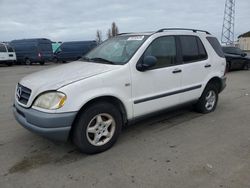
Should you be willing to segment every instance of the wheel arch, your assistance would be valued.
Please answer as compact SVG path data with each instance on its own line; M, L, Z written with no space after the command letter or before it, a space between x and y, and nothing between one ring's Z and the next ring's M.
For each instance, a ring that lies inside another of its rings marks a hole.
M207 82L206 86L210 84L215 84L218 89L219 93L223 90L223 86L222 79L216 76L212 78Z
M70 139L72 135L72 131L74 127L74 125L77 119L79 118L80 114L90 106L96 103L101 102L108 102L116 106L119 110L122 116L123 124L124 125L126 124L128 120L127 115L127 111L125 107L125 106L121 100L116 97L107 95L108 96L103 96L94 98L85 103L80 109L77 114L72 124L72 126L69 137Z

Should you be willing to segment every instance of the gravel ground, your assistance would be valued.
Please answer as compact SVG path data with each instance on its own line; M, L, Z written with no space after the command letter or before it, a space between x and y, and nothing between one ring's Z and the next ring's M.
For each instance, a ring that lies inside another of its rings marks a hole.
M186 187L193 188L198 187L207 188L222 187L239 188L250 187L250 71L235 71L228 74L228 86L221 95L217 110L213 113L204 115L193 112L190 108L181 109L152 118L143 121L124 129L116 145L107 152L92 156L79 153L71 143L56 143L38 136L21 127L14 119L11 108L13 101L14 88L19 79L28 74L54 65L43 66L35 65L33 66L18 66L8 67L0 66L0 184L0 188L13 187L35 188L40 187L139 187L175 188Z

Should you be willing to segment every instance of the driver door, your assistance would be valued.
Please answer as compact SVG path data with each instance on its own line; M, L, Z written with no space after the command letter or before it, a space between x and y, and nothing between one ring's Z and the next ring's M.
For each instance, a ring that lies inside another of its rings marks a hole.
M149 56L153 56L157 58L157 62L156 65L148 70L141 72L136 69L136 67L132 67L132 95L133 101L134 117L136 117L167 108L179 104L180 99L178 91L180 91L182 74L182 70L180 68L178 55L179 56L176 39L174 36L163 36L155 39L148 47L142 56L138 63L142 63L144 57Z

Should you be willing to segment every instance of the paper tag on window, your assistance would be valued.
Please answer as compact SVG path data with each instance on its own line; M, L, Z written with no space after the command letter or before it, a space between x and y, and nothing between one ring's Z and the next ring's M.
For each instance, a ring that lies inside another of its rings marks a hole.
M134 37L130 37L126 40L131 41L140 41L144 39L144 36L132 36Z

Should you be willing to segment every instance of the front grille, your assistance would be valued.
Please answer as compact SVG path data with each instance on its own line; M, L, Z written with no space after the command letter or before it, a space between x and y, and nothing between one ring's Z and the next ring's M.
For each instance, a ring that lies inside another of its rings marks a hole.
M31 90L29 88L25 87L20 84L19 83L17 87L16 94L17 100L21 103L25 105L28 103L31 93Z

